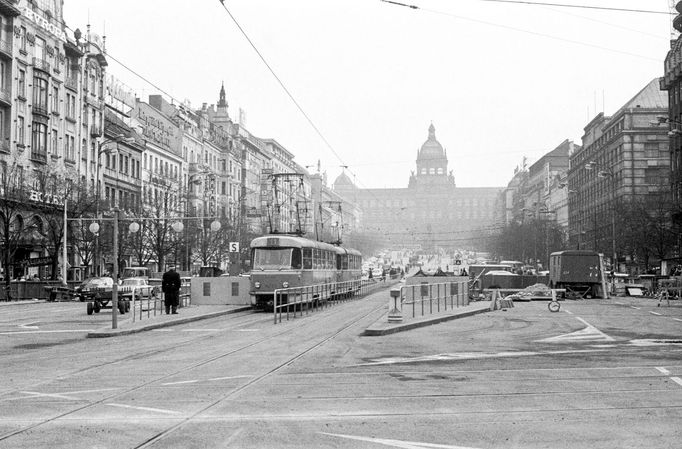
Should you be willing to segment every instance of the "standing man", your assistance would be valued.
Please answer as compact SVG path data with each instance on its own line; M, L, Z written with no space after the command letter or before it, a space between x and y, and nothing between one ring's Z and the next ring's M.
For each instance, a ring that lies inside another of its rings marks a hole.
M164 299L166 314L171 313L171 306L172 308L172 314L178 314L177 309L179 302L179 291L181 287L181 279L179 274L175 271L175 267L170 267L168 271L163 274L162 283L162 291L164 294Z

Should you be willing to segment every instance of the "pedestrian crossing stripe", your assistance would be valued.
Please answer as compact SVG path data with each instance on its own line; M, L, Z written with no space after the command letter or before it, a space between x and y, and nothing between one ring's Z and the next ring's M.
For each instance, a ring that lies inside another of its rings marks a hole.
M615 341L614 338L610 337L582 319L576 316L576 318L587 326L583 329L569 333L543 339L535 341L546 343L583 342L610 342Z

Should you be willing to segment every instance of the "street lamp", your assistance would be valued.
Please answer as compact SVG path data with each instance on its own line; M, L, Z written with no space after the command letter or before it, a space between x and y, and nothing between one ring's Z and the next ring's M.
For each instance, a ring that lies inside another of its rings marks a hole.
M193 193L193 186L198 185L202 183L202 181L194 178L205 175L209 175L212 173L207 170L202 170L202 171L188 175L185 195L185 209L184 213L185 217L189 217L189 209L190 193L194 194ZM183 226L184 231L185 245L185 256L186 270L191 271L190 267L191 265L189 250L188 231L188 226ZM190 191L190 186L192 186L192 191Z
M593 161L585 164L585 169L589 170L598 169L597 176L601 178L610 178L611 186L611 222L612 258L612 271L616 271L617 267L616 237L615 226L615 176L613 170L610 168L606 168Z

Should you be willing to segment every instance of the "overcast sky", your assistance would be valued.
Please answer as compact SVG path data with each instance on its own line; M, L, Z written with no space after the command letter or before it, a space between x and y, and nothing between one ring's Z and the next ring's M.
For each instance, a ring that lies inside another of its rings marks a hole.
M579 144L584 127L597 112L614 113L651 80L663 75L663 61L669 47L671 15L499 3L479 0L404 0L422 9L400 7L376 0L224 0L231 13L320 133L312 126L269 71L218 0L64 0L66 24L84 31L89 21L94 33L106 34L109 54L179 100L189 99L193 107L217 103L221 82L225 83L230 115L236 121L240 108L247 112L247 129L260 138L274 138L294 154L299 165L317 165L318 158L331 183L345 164L361 188L406 187L417 153L433 123L459 187L505 186L526 155L530 164L568 138ZM668 0L547 0L553 3L647 10L667 11ZM108 71L137 91L141 98L160 92L111 59Z

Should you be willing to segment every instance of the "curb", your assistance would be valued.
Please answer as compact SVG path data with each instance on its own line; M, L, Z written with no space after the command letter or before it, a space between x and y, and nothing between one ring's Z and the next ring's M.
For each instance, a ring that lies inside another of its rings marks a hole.
M450 315L438 317L431 319L395 326L390 328L378 329L367 328L362 335L367 336L381 336L432 325L460 318L463 318L482 313L490 312L491 311L488 307L479 309L466 311ZM380 318L384 319L385 317Z
M132 334L160 328L172 326L207 319L213 318L245 311L252 310L251 306L242 307L218 312L214 312L183 318L178 318L171 321L150 324L135 328L127 329L104 329L88 333L85 338L102 338L119 336Z
M21 305L34 304L41 304L49 302L46 300L40 299L38 300L28 300L6 301L0 301L0 307L9 306Z

